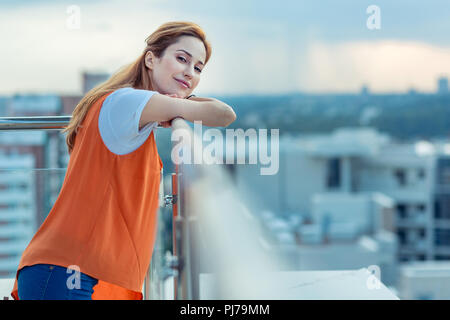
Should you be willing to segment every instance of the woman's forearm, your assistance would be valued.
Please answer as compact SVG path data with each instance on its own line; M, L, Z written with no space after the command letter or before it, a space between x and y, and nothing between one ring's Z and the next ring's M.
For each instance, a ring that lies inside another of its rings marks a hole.
M223 102L213 98L192 97L187 100L191 101L184 110L182 117L186 120L193 122L196 121L202 121L202 125L214 127L216 126L225 127L231 124L236 118L236 114L230 106Z

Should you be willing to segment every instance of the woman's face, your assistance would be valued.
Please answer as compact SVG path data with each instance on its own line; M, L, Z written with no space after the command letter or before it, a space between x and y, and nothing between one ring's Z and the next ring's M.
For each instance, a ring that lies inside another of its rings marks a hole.
M200 39L190 36L181 36L177 42L167 47L160 59L155 57L151 51L146 54L145 62L154 87L154 90L162 94L176 94L183 98L189 96L197 86L200 80L200 76L205 63L206 51L204 44Z

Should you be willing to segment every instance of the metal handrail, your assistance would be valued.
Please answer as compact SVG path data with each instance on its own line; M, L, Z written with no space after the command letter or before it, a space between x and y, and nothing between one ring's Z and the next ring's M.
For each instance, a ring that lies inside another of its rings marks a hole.
M71 116L31 116L27 117L0 117L0 130L34 130L38 129L45 130L64 129L69 123L71 119Z
M29 116L25 117L0 117L0 130L53 130L64 129L69 123L72 117L73 116ZM159 124L157 127L162 128Z

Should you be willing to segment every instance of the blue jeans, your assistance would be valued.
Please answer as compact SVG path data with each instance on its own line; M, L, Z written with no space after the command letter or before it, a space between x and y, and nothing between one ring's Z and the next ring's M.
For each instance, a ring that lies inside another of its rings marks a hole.
M35 264L35 265L24 267L19 271L18 280L18 290L19 300L92 300L91 296L93 292L93 288L99 281L83 273L72 270L59 266L47 264Z

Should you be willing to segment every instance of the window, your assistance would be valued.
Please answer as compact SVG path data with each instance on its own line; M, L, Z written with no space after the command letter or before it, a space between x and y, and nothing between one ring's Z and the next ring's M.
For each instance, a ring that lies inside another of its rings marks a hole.
M450 159L444 158L442 158L437 160L437 180L439 184L444 185L449 184L450 182Z
M327 167L327 187L331 189L339 188L341 183L340 160L339 158L333 158L328 160Z
M449 184L450 182L450 168L442 168L441 172L440 173L440 182L443 184Z
M405 186L406 184L406 173L404 169L397 169L395 170L394 171L394 175L396 179L399 186Z
M441 196L436 196L434 202L434 217L437 219L450 219L450 196L446 195L439 195Z
M417 177L421 180L425 179L425 169L423 168L419 168L417 171Z
M399 204L395 207L397 208L398 216L402 219L407 218L407 208L405 204Z
M435 245L440 246L450 246L450 230L446 229L436 228L435 231Z
M434 214L435 218L440 218L441 216L441 208L438 197L436 200L435 198L434 205Z
M406 234L404 230L402 229L400 230L399 230L397 234L399 239L400 244L405 245L406 243Z
M399 258L400 262L408 262L410 261L410 257L405 255L401 255Z
M425 229L419 229L419 237L422 239L426 238L425 237Z
M435 255L434 258L436 260L450 260L450 256L446 255Z

